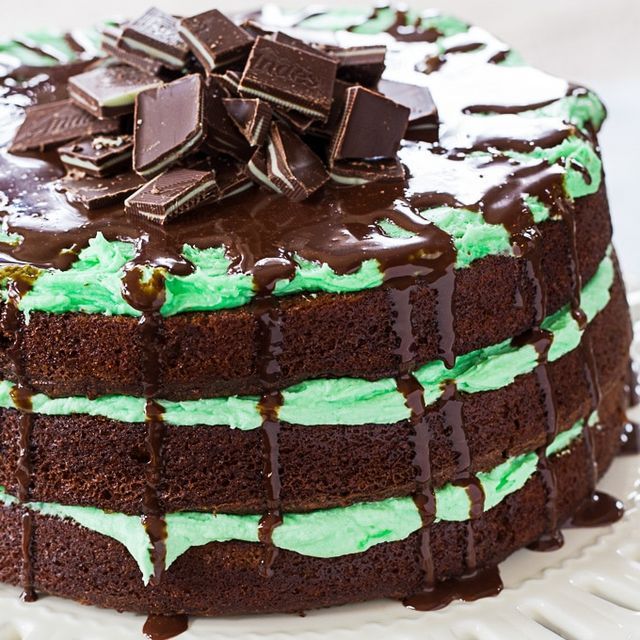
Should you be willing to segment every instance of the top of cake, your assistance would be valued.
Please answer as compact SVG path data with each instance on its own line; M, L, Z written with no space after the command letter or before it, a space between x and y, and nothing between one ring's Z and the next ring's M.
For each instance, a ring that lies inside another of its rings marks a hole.
M390 279L421 276L434 283L450 271L492 254L520 255L528 249L535 224L559 214L575 198L598 191L602 173L593 135L604 119L604 109L593 93L524 65L514 52L481 29L433 12L415 14L388 7L292 13L269 7L232 21L215 10L183 21L153 9L124 28L108 24L99 37L110 58L99 57L95 34L54 36L45 34L1 47L0 124L0 198L3 226L0 259L6 270L28 276L30 288L21 301L22 310L67 311L136 315L154 305L164 314L241 306L260 293L345 292L375 287ZM149 296L149 268L160 268L161 293Z

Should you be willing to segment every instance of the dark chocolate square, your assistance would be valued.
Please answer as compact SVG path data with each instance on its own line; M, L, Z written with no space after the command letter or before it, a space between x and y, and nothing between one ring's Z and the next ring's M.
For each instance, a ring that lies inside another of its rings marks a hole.
M321 54L312 53L308 50L271 40L266 37L258 37L251 52L241 80L239 88L241 95L249 97L259 97L285 109L298 111L323 121L327 120L331 107L335 79L338 63Z
M133 166L135 171L145 177L150 178L161 172L198 147L204 137L203 110L204 89L202 78L195 73L157 88L144 91L137 96L135 113Z
M346 95L346 103L340 126L332 141L331 150L331 161L346 159L360 159L391 158L395 156L407 128L410 112L409 108L399 104L380 94L360 86L348 88Z
M128 135L107 135L83 138L58 148L58 155L65 166L71 170L81 171L95 177L102 177L113 174L131 167L131 163L133 143L132 137Z
M128 65L116 65L99 67L70 78L68 86L70 98L79 106L98 118L117 117L134 111L135 97L141 91L161 85L162 81L155 76Z
M139 215L158 223L163 224L176 217L191 210L205 200L209 199L217 190L217 186L214 172L182 168L170 170L158 176L127 198L125 202L125 211L130 214Z
M140 55L158 60L165 67L175 69L183 69L188 53L188 47L180 36L178 31L179 21L172 16L156 8L150 8L141 17L125 26L120 39L119 44Z
M110 133L117 132L120 126L119 121L112 119L99 120L77 106L69 99L26 108L26 117L16 134L10 148L11 152L22 152L32 150L41 150L67 142L73 139L99 133Z
M215 9L189 18L181 19L179 30L181 35L194 55L208 73L212 72L244 59L250 51L254 38L219 11Z

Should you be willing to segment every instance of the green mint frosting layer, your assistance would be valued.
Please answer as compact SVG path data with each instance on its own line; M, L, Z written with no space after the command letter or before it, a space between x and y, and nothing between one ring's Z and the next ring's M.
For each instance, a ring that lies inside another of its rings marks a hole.
M389 424L409 418L409 411L392 378L373 381L351 378L308 380L284 390L280 418L287 423L305 425L340 424L344 425ZM453 369L447 369L440 360L427 363L415 373L424 388L425 404L430 405L441 396L443 382L454 379L462 392L469 393L494 390L511 384L517 376L531 372L537 364L537 353L532 345L516 347L507 341L457 357ZM259 398L252 396L233 396L177 402L162 400L165 422L176 425L223 425L244 430L260 428L261 420L258 408ZM145 421L144 398L117 395L94 398L74 397L50 398L42 394L35 394L32 399L33 412L49 415L84 414L102 416L115 420L141 423ZM553 342L548 359L553 362L580 345L582 332L567 306L544 320L542 327L553 334ZM608 254L600 264L594 276L582 289L581 304L589 322L608 304L615 273L612 258ZM0 408L11 408L15 406L10 392L13 385L7 381L0 381Z
M40 274L33 287L21 301L20 307L27 316L33 311L56 313L74 312L137 316L140 312L132 308L124 299L121 294L123 269L134 254L134 247L130 243L107 240L98 234L80 254L78 259L69 270L47 270ZM229 309L247 304L255 295L252 277L243 273L228 273L230 263L222 246L201 250L185 244L182 254L196 266L194 273L187 276L166 275L166 300L160 312L165 316L188 312ZM446 207L422 211L422 216L452 236L457 250L457 268L465 268L476 260L493 255L512 255L512 247L507 230L501 225L488 224L477 212ZM294 278L278 282L274 293L279 296L314 292L345 293L374 288L382 284L383 276L376 260L366 260L354 274L338 275L326 264L320 264L296 257L298 265ZM596 192L600 185L602 173L601 161L592 145L584 139L572 136L556 147L535 150L529 154L509 153L514 157L562 163L565 167L565 188L570 197L577 198ZM527 201L537 223L550 218L548 207L530 197ZM389 235L397 233L386 220L382 220L383 228ZM575 168L576 163L589 173L590 180L586 180L582 170ZM417 152L407 148L406 153Z
M351 506L284 515L283 524L274 530L273 541L277 547L309 556L327 558L363 552L377 544L402 540L421 528L421 518L412 497L403 497L368 503L358 503ZM258 542L259 515L241 515L179 512L166 515L167 535L167 568L188 549L214 542L239 541ZM139 566L143 581L147 584L153 572L150 541L140 517L104 511L93 507L68 506L52 503L30 503L26 507L40 514L70 520L88 529L114 539L126 547ZM485 492L485 511L490 510L511 494L521 489L536 471L538 460L537 453L528 453L509 459L490 471L476 474ZM448 484L436 491L437 521L463 521L469 518L471 505L467 492L463 487ZM570 430L560 433L547 449L547 454L552 455L567 448L582 432L584 422L579 421ZM7 506L16 504L17 500L0 487L0 502ZM594 425L597 420L594 413L589 422Z

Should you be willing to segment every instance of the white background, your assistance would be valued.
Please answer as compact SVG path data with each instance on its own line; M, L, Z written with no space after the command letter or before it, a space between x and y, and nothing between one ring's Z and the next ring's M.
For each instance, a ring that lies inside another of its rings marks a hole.
M626 275L640 276L640 0L439 0L423 1L415 0L412 5L418 7L437 7L487 28L521 52L529 62L550 72L587 85L598 91L609 109L609 117L601 137L617 246ZM0 38L35 28L85 26L113 16L135 16L151 5L151 0L0 0ZM154 4L169 11L185 15L215 6L221 9L237 10L257 6L261 0L155 0ZM293 6L297 3L284 0L280 4ZM354 5L358 0L340 0Z

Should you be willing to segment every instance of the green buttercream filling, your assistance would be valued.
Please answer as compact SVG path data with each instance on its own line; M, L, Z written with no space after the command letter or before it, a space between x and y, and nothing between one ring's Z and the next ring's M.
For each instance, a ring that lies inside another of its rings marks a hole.
M412 497L403 497L368 503L358 503L350 506L295 514L285 514L282 525L274 530L273 541L277 547L309 556L327 558L363 552L377 544L402 540L421 528L421 518ZM167 568L188 549L214 542L237 541L258 542L259 515L239 515L183 512L167 514L166 564ZM92 507L67 506L51 503L29 503L28 508L40 514L71 520L88 529L112 538L124 545L138 564L146 585L153 572L150 541L140 517L108 512ZM524 486L536 471L538 456L533 452L508 459L490 471L476 474L485 492L484 510L487 511ZM436 490L436 521L464 521L470 517L470 500L464 487L449 484ZM551 455L566 448L582 433L583 424L581 420L569 430L560 434L546 450ZM6 505L16 504L16 499L0 487L0 501Z
M366 424L390 424L409 418L409 411L392 378L373 381L351 378L307 380L284 390L280 418L285 422L309 426L327 424L357 425ZM466 393L494 390L511 384L517 376L531 372L537 364L537 353L532 345L515 347L507 340L501 343L458 356L452 369L447 369L440 360L428 363L418 369L415 375L423 386L426 405L435 402L441 395L443 382L455 380L459 389ZM233 396L177 402L162 400L165 422L176 425L223 425L244 430L257 429L261 423L257 396ZM48 415L86 414L102 416L115 420L140 423L145 421L144 399L130 396L103 396L93 399L82 397L49 398L41 393L32 397L33 412ZM609 255L603 259L594 275L581 291L581 306L590 322L608 303L615 272L612 259ZM548 355L553 362L579 346L582 332L566 306L544 320L541 326L553 334L553 343ZM0 408L15 407L10 392L13 383L0 380Z

